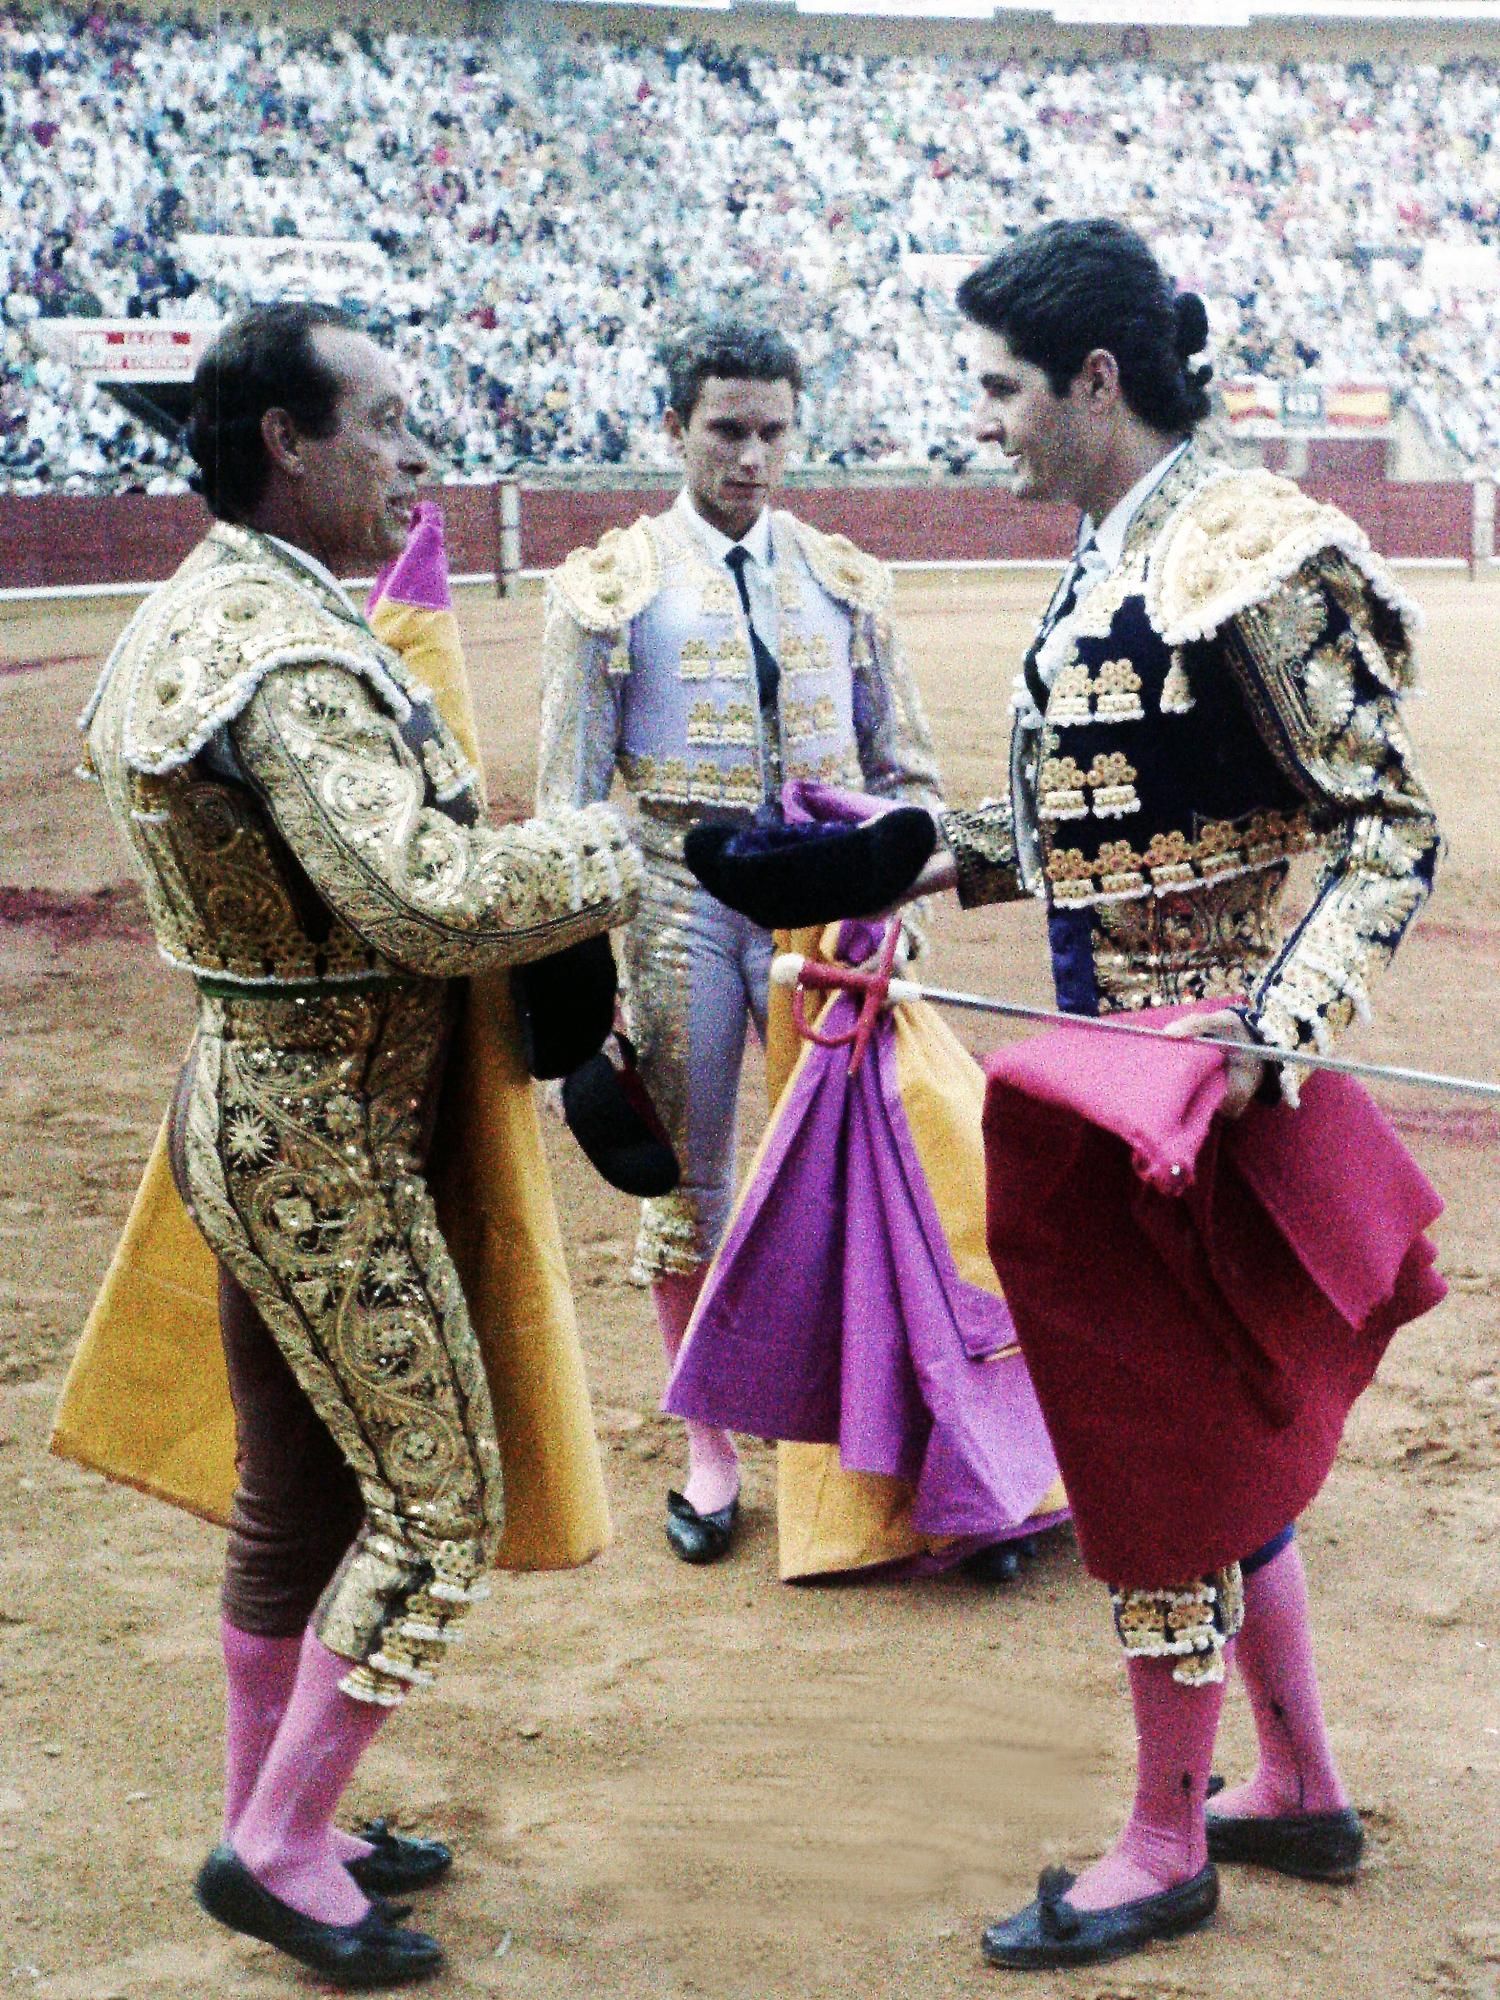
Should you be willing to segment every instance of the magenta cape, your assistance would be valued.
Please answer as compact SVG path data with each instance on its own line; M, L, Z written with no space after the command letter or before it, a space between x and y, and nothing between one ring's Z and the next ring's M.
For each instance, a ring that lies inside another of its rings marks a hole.
M1191 1042L1158 1044L1069 1026L992 1056L985 1116L989 1244L1060 1462L1087 1568L1112 1584L1167 1588L1251 1553L1294 1519L1320 1489L1335 1456L1345 1420L1397 1327L1435 1305L1445 1293L1425 1231L1443 1205L1367 1092L1350 1078L1319 1072L1303 1083L1300 1109L1256 1104L1236 1123L1214 1118L1225 1091L1221 1054Z
M884 1016L857 1075L850 1077L846 1050L810 1047L785 1091L711 1273L662 1405L672 1413L779 1440L837 1445L845 1469L894 1476L914 1487L913 1528L981 1546L1062 1518L1027 1519L1057 1479L1056 1463L1003 1299L960 1276L903 1108L893 1016ZM855 1005L841 994L817 1023L835 1033L851 1024Z

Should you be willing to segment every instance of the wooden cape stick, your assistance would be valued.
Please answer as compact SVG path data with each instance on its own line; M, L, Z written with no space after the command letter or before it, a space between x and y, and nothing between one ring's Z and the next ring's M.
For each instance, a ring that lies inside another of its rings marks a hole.
M1446 1090L1500 1102L1500 1083L1404 1067L1364 1062L1307 1051L1261 1050L1255 1045L1213 1036L1192 1037L1200 1046L1261 1054L1265 1061L1339 1073L1375 1081ZM895 1005L919 1000L970 1011L1055 1025L1079 1026L1107 1033L1149 1037L1157 1042L1171 1040L1158 1029L1108 1016L1077 1015L956 990L923 985L904 978L891 978L888 987L888 1004ZM807 960L799 954L781 954L773 961L771 977L776 984L863 991L873 984L873 975Z

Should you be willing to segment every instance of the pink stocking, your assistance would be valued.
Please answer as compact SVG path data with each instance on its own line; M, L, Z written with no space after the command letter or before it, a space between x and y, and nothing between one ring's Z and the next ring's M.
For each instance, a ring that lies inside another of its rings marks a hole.
M1226 1817L1269 1816L1342 1810L1349 1802L1333 1760L1319 1694L1310 1635L1305 1574L1296 1541L1245 1579L1245 1622L1236 1647L1237 1662L1252 1709L1259 1748L1259 1766L1250 1781L1214 1797L1212 1812Z
M1173 1659L1136 1657L1127 1660L1137 1738L1137 1788L1130 1817L1112 1849L1080 1877L1066 1897L1079 1910L1110 1908L1160 1893L1199 1874L1207 1860L1204 1808L1213 1748L1224 1692L1222 1682L1185 1685L1173 1680Z
M389 1712L380 1705L353 1700L338 1685L351 1669L351 1662L329 1651L309 1630L302 1643L296 1680L285 1714L235 1831L233 1845L239 1857L266 1889L304 1914L331 1924L357 1923L370 1906L343 1865L347 1857L334 1836L333 1815L361 1757Z
M287 1637L267 1637L242 1631L224 1618L220 1630L227 1680L224 1809L225 1838L230 1839L252 1791L291 1696L302 1643L302 1633Z
M715 1513L730 1503L739 1491L739 1463L729 1432L692 1420L686 1420L690 1472L683 1490L685 1499L700 1513ZM652 1290L661 1336L669 1365L675 1361L706 1275L706 1267L690 1273L665 1275L654 1280Z

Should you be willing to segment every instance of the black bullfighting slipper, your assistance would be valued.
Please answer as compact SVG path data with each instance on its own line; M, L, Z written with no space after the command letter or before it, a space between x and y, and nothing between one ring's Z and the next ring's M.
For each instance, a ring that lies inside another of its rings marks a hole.
M1076 1878L1065 1870L1048 1868L1039 1879L1037 1899L1016 1915L991 1925L983 1934L982 1951L989 1964L1008 1969L1054 1969L1098 1963L1129 1955L1154 1940L1172 1938L1202 1925L1213 1915L1218 1903L1218 1877L1212 1862L1190 1880L1158 1894L1102 1910L1080 1911L1064 1899Z
M1213 1862L1259 1866L1300 1879L1329 1883L1348 1883L1356 1877L1365 1842L1364 1827L1356 1810L1350 1807L1331 1811L1258 1817L1206 1814L1208 1850ZM1209 1797L1223 1789L1223 1778L1210 1779Z
M665 1195L679 1185L680 1169L677 1157L639 1073L635 1048L627 1036L618 1031L608 1036L605 1047L565 1077L562 1087L563 1116L576 1142L602 1178L621 1191L642 1198Z
M879 914L909 890L936 846L937 828L932 815L919 807L897 807L857 826L818 824L787 826L710 821L688 830L683 853L689 870L717 899L766 928L793 928Z
M976 1583L989 1586L1003 1586L1013 1582L1020 1573L1024 1562L1035 1558L1038 1549L1035 1536L1025 1536L985 1546L963 1559L959 1566L963 1574Z
M666 1535L673 1552L683 1561L692 1564L707 1564L719 1560L730 1548L737 1523L739 1508L739 1495L723 1508L709 1513L700 1513L677 1490L669 1490L667 1497Z
M523 1060L530 1075L540 1080L559 1079L586 1061L603 1046L613 1024L618 978L608 936L600 934L511 969L511 985L520 1027Z
M342 1925L320 1922L294 1909L262 1886L228 1845L220 1845L208 1856L196 1880L194 1894L202 1910L229 1929L265 1941L339 1986L351 1988L395 1985L430 1977L443 1967L443 1950L432 1936L393 1924L378 1903L357 1923Z
M346 1864L349 1873L361 1889L372 1895L388 1896L419 1890L439 1880L452 1867L452 1849L440 1841L402 1834L390 1828L382 1816L355 1830L355 1837L370 1843L371 1853Z

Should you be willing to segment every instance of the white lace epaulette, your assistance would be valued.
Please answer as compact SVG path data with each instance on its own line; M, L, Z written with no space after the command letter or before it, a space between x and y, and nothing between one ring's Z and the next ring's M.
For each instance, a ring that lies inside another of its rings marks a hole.
M1372 590L1401 620L1409 639L1421 628L1421 611L1401 590L1383 559L1374 551L1364 530L1346 514L1303 493L1291 480L1260 469L1226 469L1195 490L1171 516L1153 548L1147 568L1146 611L1153 627L1170 647L1209 639L1225 625L1287 584L1308 561L1325 552L1341 554L1364 576Z
M890 611L894 595L894 577L887 563L862 551L846 537L820 530L779 509L774 517L775 526L795 538L817 582L832 598L858 612L884 616Z
M122 712L121 756L128 768L157 777L192 761L216 733L243 712L270 671L286 666L327 664L358 674L393 718L404 723L412 710L405 679L394 656L359 625L335 614L278 566L250 561L224 561L187 569L153 595L128 628L105 671L130 677Z
M626 528L609 530L596 545L573 551L551 575L548 585L549 607L560 608L588 633L603 634L619 631L642 612L662 587L661 559L649 517L642 517Z

